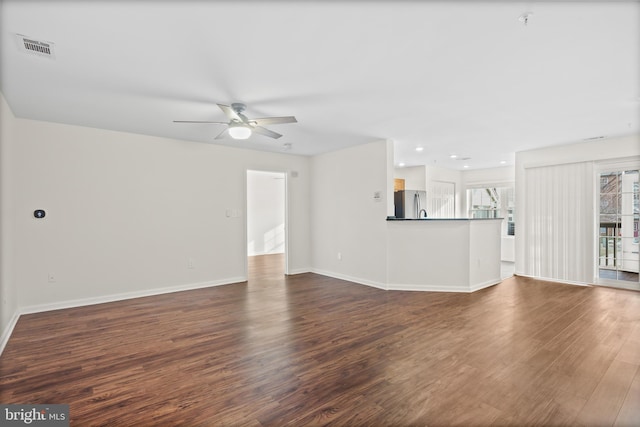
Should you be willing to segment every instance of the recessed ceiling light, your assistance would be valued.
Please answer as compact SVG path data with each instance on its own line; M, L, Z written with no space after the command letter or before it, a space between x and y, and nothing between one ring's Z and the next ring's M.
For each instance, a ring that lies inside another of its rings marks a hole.
M451 154L450 157L452 159L456 159L458 156L455 154Z
M414 149L418 152L420 152L424 150L424 148L422 147L417 147Z
M406 165L404 164L406 163L402 162L398 164L399 167L403 167Z
M469 168L469 165L464 165L463 168Z
M499 162L501 163L499 164L506 164L507 162L503 160Z

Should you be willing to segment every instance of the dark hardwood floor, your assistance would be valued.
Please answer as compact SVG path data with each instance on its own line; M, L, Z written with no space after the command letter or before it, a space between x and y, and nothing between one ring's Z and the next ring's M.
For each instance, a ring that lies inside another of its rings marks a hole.
M513 277L496 286L470 294L385 291L313 274L284 277L281 256L265 256L252 259L249 282L71 309L21 316L0 360L0 402L5 403L69 403L72 425L152 426L262 426L347 425L351 426L532 425L640 425L640 292L594 287L578 287Z

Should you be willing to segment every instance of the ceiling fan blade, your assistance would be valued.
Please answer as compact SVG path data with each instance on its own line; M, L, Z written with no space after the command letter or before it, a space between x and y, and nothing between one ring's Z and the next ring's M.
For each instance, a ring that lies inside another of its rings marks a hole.
M238 115L243 123L250 123L250 119L249 121L248 117L241 113L238 113Z
M293 123L297 123L296 117L292 116L287 116L283 117L269 117L263 118L251 119L252 122L255 122L259 126L275 124Z
M228 133L228 128L225 128L222 132L217 135L214 139L219 140L217 139L222 139L226 137Z
M272 131L263 127L257 126L253 127L252 128L253 132L269 137L276 139L277 139L283 136L282 135L278 133Z
M217 104L219 107L229 119L233 121L234 120L241 122L243 122L243 120L233 108L229 106L222 104Z
M172 122L177 123L196 123L215 124L227 124L227 122L211 121L198 121L180 120L175 120Z

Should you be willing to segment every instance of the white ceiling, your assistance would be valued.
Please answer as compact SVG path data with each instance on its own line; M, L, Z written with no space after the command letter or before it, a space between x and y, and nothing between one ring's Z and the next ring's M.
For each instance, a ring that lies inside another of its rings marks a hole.
M505 161L512 165L515 152L545 146L570 143L601 136L608 137L640 133L640 2L552 2L286 1L265 2L251 1L50 1L8 0L2 1L0 89L17 117L279 152L286 142L292 144L291 154L313 155L384 138L396 140L396 161L409 165L432 164L457 169L494 167ZM226 120L216 103L230 104L238 101L246 103L248 117L295 115L300 123L269 126L285 136L276 141L256 134L246 141L212 140L224 128L209 124L175 124L172 120ZM55 59L42 58L19 51L15 33L55 43ZM518 19L524 12L533 12L526 25ZM472 158L467 161L450 160L451 153Z

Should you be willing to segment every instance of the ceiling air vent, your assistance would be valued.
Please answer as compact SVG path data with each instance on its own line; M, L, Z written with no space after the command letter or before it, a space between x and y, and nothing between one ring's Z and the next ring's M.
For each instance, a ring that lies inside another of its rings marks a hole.
M18 42L19 49L24 52L47 58L53 59L55 58L54 51L54 45L52 42L44 41L18 34L15 34Z

